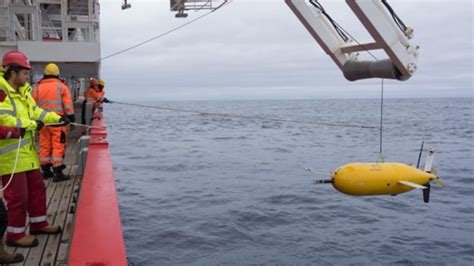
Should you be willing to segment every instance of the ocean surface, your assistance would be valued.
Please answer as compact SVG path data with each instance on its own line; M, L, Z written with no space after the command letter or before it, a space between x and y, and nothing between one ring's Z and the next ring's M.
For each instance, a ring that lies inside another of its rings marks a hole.
M416 163L421 142L425 140L425 148L436 148L435 166L446 188L432 187L430 204L423 203L421 190L394 196L354 197L339 193L330 185L314 185L314 179L330 178L330 171L350 162L373 162L379 158L379 129L329 126L178 112L112 104L107 105L105 110L117 185L124 234L130 265L242 265L253 264L276 265L474 265L474 121L473 98L462 99L386 99L384 111L383 154L386 162ZM194 102L146 102L151 105L193 110L303 121L365 125L378 125L380 102L375 99L345 100L198 101Z

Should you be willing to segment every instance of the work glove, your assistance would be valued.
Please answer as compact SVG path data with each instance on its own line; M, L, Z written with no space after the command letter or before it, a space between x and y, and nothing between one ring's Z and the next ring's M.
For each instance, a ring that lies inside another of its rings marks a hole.
M106 98L104 98L103 101L105 103L112 103L112 101L111 101Z
M40 120L36 120L37 127L36 128L39 132L44 126L44 122Z
M71 123L74 123L76 121L75 116L76 115L68 115L67 118Z
M16 139L21 137L22 139L25 136L26 132L27 129L25 128L14 128L10 137L11 138L12 138Z
M19 131L21 138L25 138L24 137L26 133L26 128L19 128Z
M59 123L62 123L66 125L70 124L70 120L66 117L62 116L59 121Z

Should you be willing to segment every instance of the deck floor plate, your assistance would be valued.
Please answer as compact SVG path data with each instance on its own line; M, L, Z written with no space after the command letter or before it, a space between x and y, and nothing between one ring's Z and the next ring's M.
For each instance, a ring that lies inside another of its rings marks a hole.
M66 265L67 260L67 256L69 248L69 244L71 243L72 237L73 223L73 219L75 214L76 206L79 194L80 185L82 181L81 177L76 177L74 181L73 189L67 210L65 220L63 226L63 234L61 235L61 239L55 259L55 265ZM45 258L42 259L45 260Z
M58 207L53 223L60 225L64 229L65 220L66 220L68 212L68 208L70 204L70 201L72 197L75 179L76 178L67 181L66 186L63 192L62 198ZM62 235L51 235L48 239L42 258L41 265L53 265L57 256L58 251L62 240ZM73 170L71 168L71 173ZM68 233L68 231L65 232Z
M68 248L72 235L74 212L70 214L71 206L75 206L78 196L81 178L76 175L77 170L76 153L76 147L78 138L77 134L71 134L68 140L68 144L66 148L64 161L67 167L63 173L71 175L71 180L65 182L53 183L51 179L45 180L47 203L48 208L47 213L47 218L49 223L58 224L63 228L63 233L58 235L41 235L37 236L39 242L39 246L32 248L14 248L5 246L7 252L23 254L25 258L23 265L66 265ZM0 195L3 199L3 195L1 192ZM14 264L18 266L23 264Z

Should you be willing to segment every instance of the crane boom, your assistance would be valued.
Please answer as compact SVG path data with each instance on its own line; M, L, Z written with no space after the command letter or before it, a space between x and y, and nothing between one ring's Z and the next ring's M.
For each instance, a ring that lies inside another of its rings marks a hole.
M419 47L411 45L409 41L413 35L413 29L406 27L390 6L386 0L345 0L364 27L373 38L373 42L365 43L360 43L351 36L328 15L318 0L285 0L285 2L308 31L344 74L347 80L353 81L370 78L394 79L402 81L409 79L415 72ZM215 10L226 4L229 0L170 0L171 11L177 12L176 17L187 18L186 10L199 10L206 9ZM360 51L383 50L388 58L380 59L375 58L371 61L358 59Z
M317 0L285 0L285 2L313 37L340 69L348 80L352 81L369 78L382 78L402 80L408 80L416 70L416 64L418 53L418 47L410 45L409 40L413 35L413 29L405 27L404 32L399 28L392 9L387 12L384 7L389 7L385 0L346 0L346 2L375 41L368 43L357 43L346 36L342 35L338 31L338 26L319 4ZM383 49L387 55L387 59L368 61L358 61L358 52L377 49Z

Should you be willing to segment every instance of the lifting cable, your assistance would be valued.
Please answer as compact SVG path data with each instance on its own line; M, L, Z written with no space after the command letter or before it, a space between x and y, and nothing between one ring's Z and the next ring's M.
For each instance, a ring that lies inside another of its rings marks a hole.
M234 114L217 113L197 111L182 109L155 106L120 102L114 101L114 103L133 106L180 112L194 113L204 115L224 116L233 117L279 122L320 125L325 126L350 127L355 128L378 128L370 125L359 125L343 123L330 123L320 122L302 121L273 118L264 118L256 116L250 116ZM229 1L221 6L185 23L144 41L124 49L101 58L97 61L102 61L129 51L143 45L153 41L169 34L193 23L209 15L220 8L229 4L233 1ZM321 4L316 0L310 0L311 4L322 12L322 13L331 23L342 39L347 42L349 40L348 36L353 40L364 48L368 54L369 54L376 60L378 59L367 49L362 45L347 31L329 16ZM383 88L384 84L382 78L381 87L381 99L380 130L380 158L383 158L382 153L382 143L383 135L382 137L383 123ZM384 5L388 8L398 25L405 26L388 4L383 0Z
M199 111L186 109L173 108L142 104L130 103L123 102L117 101L113 101L113 103L131 106L163 110L179 112L191 113L203 115L221 116L230 117L234 117L238 118L259 120L276 122L280 122L302 124L307 124L325 126L341 127L360 128L366 128L371 129L378 128L377 126L369 125L363 125L344 123L330 123L326 122L306 121L295 120L275 118L268 118L257 116L252 116L235 114L225 113L219 113L203 111Z
M165 36L171 33L187 26L199 20L204 18L219 9L231 3L231 1L230 1L226 3L214 9L213 9L206 13L189 21L171 29L158 35L141 42L116 52L108 55L97 60L96 62L99 62L121 54L129 51L143 45L148 43Z
M382 162L384 162L383 151L383 116L384 98L384 80L382 77L381 82L381 90L380 109L380 131L379 150L379 160Z
M383 119L384 97L384 80L382 77L381 82L381 89L380 110L380 119L379 132L380 136L379 143L379 161L384 162L383 151ZM329 19L333 25L337 28L338 32L340 31L344 33L344 36L348 36L355 42L365 50L374 60L378 60L378 58L372 53L371 53L369 49L362 44L352 35L343 27L333 20ZM316 0L311 0L310 2L314 5L313 1L318 1ZM389 4L387 3L383 3L387 5ZM324 12L325 13L323 8L322 12ZM383 1L381 2L385 2L387 1Z

